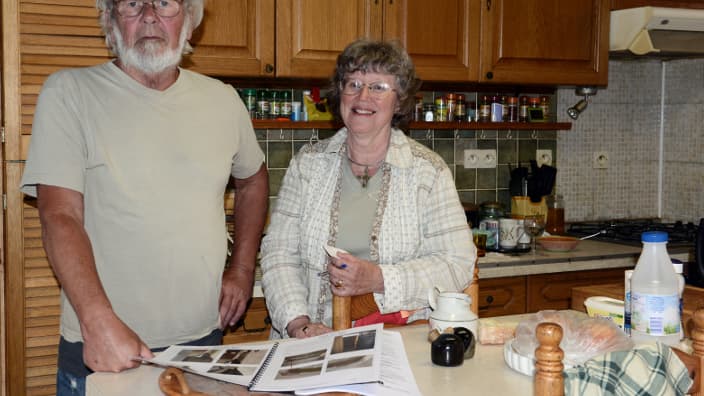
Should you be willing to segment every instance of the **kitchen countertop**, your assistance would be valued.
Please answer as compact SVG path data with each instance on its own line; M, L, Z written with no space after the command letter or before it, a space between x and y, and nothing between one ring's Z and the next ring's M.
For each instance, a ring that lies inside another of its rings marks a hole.
M537 251L516 255L488 252L486 256L479 258L479 278L481 279L574 271L614 268L634 267L641 252L641 246L631 246L591 240L584 240L573 250L569 252L552 252L546 251L538 246ZM691 249L683 248L669 249L670 256L684 261L690 261Z

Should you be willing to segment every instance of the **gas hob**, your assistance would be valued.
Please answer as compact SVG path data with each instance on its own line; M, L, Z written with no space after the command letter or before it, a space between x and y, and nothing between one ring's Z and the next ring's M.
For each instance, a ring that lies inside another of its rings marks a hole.
M570 224L567 230L567 234L576 237L582 237L602 232L591 239L602 241L637 246L641 245L641 234L646 231L664 231L668 233L668 247L679 247L694 246L697 227L694 223L690 222L685 223L681 221L671 222L662 222L652 219L637 220L612 220L596 221L578 222Z

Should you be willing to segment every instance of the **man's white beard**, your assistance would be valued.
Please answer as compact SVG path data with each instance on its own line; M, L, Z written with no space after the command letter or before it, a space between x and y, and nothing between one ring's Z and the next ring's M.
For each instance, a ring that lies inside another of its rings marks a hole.
M178 47L174 49L166 47L164 42L158 41L148 41L140 45L142 49L138 49L134 46L127 48L120 31L116 26L113 29L113 33L115 45L115 52L121 63L127 67L131 67L149 75L154 75L160 73L169 68L175 67L180 63L184 49L186 45L188 32L190 30L188 21L185 21L180 34Z

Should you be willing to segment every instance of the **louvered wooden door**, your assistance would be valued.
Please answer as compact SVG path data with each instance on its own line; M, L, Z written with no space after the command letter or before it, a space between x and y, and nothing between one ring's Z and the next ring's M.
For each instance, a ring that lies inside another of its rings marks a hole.
M4 161L6 178L7 208L6 212L5 321L7 345L6 356L6 395L53 395L55 391L56 357L59 337L59 286L49 266L42 244L38 214L34 200L23 197L18 188L31 134L31 125L37 97L44 81L49 74L63 68L95 65L109 60L110 56L99 28L94 0L2 0L3 55L3 112L6 134Z

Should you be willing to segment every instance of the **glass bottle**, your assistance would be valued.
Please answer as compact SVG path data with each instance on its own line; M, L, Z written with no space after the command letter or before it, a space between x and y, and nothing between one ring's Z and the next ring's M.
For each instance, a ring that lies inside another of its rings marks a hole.
M445 97L440 96L435 99L435 122L444 122L449 121L447 117L448 113L447 101Z
M488 95L483 95L479 106L478 117L478 122L491 122L491 103Z
M242 98L245 105L248 111L250 118L252 119L256 118L257 101L256 94L256 90L252 89L246 89L242 91Z
M463 94L457 94L456 105L454 115L454 120L459 121L466 121L467 114L466 111L465 95Z
M504 121L511 122L517 122L518 120L518 98L513 96L508 98L507 112L507 116Z
M529 120L529 111L528 113L529 101L528 96L521 96L520 99L518 118L519 123L520 122L528 122Z
M278 118L281 114L281 93L277 91L270 91L270 119L274 119Z
M543 114L543 118L546 122L550 120L550 100L549 96L541 96L540 99L540 105L539 105L542 110Z
M257 119L268 119L270 114L270 104L269 100L268 91L262 89L257 92L257 108L256 113Z
M540 97L530 97L529 100L528 112L529 114L529 121L534 122L542 122L543 118L539 116L543 113L542 112L539 106L540 104Z
M286 118L290 118L292 109L291 96L291 92L287 90L281 92L280 111L280 116Z
M553 235L562 235L565 233L564 220L564 204L562 195L558 194L552 194L547 199L547 204L548 210L545 231Z

